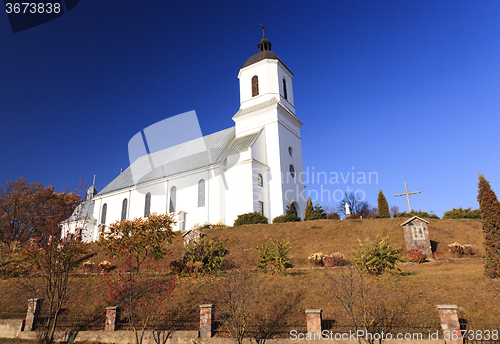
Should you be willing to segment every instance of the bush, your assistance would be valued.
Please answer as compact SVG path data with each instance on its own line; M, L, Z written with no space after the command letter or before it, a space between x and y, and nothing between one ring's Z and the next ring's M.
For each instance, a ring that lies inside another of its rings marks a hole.
M273 223L277 223L294 222L300 222L301 220L301 218L296 215L292 214L290 215L280 215L276 217L273 219Z
M423 211L419 211L421 210L416 211L412 210L412 211L407 213L405 210L405 212L397 213L393 216L396 218L410 218L414 216L417 216L421 218L426 218L439 219L439 217L431 211L430 213Z
M340 219L340 215L338 213L334 212L330 212L329 214L328 212L328 219Z
M445 259L444 254L443 252L437 251L433 253L433 255L434 259L439 260L443 260Z
M402 260L399 258L400 249L394 246L389 243L389 236L380 238L378 235L373 242L366 238L364 244L360 243L360 247L353 255L354 260L359 268L366 270L370 273L376 275L381 275L385 270L392 269L400 270L397 267L397 262Z
M281 241L273 242L267 241L262 248L256 247L257 253L257 268L263 272L272 271L276 271L280 272L284 271L287 267L291 267L289 253L291 249L291 244L287 241Z
M407 261L415 263L423 263L427 261L427 256L423 253L421 251L414 249L412 249L407 251Z
M326 255L320 252L316 253L314 253L309 256L308 259L315 265L323 266L323 261L326 257Z
M475 219L481 219L481 213L480 209L470 210L473 208L468 208L464 209L461 207L457 209L453 208L452 210L444 212L443 220L444 219L458 219L462 218Z
M252 212L254 213L248 213L240 215L237 216L237 218L234 223L234 226L238 226L248 224L257 224L261 223L264 224L268 224L268 218L265 216L257 212Z
M462 245L457 242L454 243L449 245L448 244L449 250L453 255L454 257L458 258L464 256L470 256L474 255L474 250L472 245L466 244Z
M280 215L276 217L271 221L274 223L281 223L285 222L284 219L285 216L284 215Z
M203 240L193 241L187 246L184 252L183 260L190 273L191 272L212 272L220 270L225 259L225 256L228 252L225 247L225 241L214 239L207 240L201 239Z
M350 263L348 259L341 253L340 252L336 252L328 256L323 259L323 265L326 267L342 266L349 265Z

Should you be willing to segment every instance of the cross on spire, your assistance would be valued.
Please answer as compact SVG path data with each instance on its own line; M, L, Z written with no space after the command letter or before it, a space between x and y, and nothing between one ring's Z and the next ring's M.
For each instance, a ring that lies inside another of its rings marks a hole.
M409 195L412 194L422 193L421 192L421 191L412 192L408 192L408 189L406 181L405 183L406 193L398 194L394 195L397 196L401 196L406 195L407 197L407 199L410 213L412 211L410 203Z
M265 28L263 23L261 23L260 26L262 27L263 31L263 39L265 36L265 31L267 31Z

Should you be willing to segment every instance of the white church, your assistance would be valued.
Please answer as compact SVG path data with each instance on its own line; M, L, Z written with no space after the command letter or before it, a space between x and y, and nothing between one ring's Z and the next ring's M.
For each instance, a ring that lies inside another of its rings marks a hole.
M139 157L103 189L98 194L93 185L89 190L87 198L63 224L63 237L68 233L79 233L85 242L96 241L108 225L120 220L130 220L137 217L147 217L151 213L173 213L177 222L174 230L188 230L195 224L220 222L232 226L238 215L251 212L259 212L270 219L283 214L288 202L294 206L299 216L304 217L305 195L300 129L302 125L296 115L291 71L271 49L271 44L264 36L258 45L259 52L247 59L238 74L240 91L240 108L233 117L236 126ZM133 171L143 171L144 176L138 181L133 176ZM149 171L151 162L160 167Z

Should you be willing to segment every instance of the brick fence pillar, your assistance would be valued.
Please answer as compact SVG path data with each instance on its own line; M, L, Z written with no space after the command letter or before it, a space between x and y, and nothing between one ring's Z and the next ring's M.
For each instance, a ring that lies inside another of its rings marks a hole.
M28 302L28 306L26 318L24 326L24 331L34 331L36 327L36 325L39 320L43 302L44 300L43 298L40 298L36 299L29 299Z
M119 322L120 308L119 306L112 306L110 307L106 307L106 312L105 331L115 331L116 327Z
M200 338L211 338L213 334L213 329L212 325L213 321L213 304L203 304L199 306L200 308L200 327L199 334Z
M450 338L450 340L445 340L445 344L463 344L463 340L462 335L460 331L460 326L457 313L457 305L439 305L437 306L443 333L446 338Z
M322 330L322 310L320 309L307 309L305 311L307 322L307 331L309 334L313 334L318 334L318 339L320 339ZM314 335L313 339L314 338L316 338L316 335Z

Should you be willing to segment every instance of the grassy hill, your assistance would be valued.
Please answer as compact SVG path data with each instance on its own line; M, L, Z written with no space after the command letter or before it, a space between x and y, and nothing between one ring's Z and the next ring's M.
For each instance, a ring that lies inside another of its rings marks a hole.
M373 219L369 220L321 220L305 222L218 228L206 230L208 237L226 240L229 258L239 266L254 266L256 246L261 246L268 240L289 240L292 246L291 252L293 268L281 275L261 275L254 293L259 296L259 311L270 316L279 317L302 318L305 309L322 308L326 318L342 318L346 316L335 296L335 290L328 275L336 274L339 268L315 268L308 260L309 255L316 252L330 253L341 252L348 255L359 246L358 241L368 237L372 238L379 234L390 234L393 242L403 248L404 240L401 224L404 219ZM436 304L458 304L459 316L476 323L498 323L500 312L498 298L491 281L483 275L483 236L480 221L467 219L453 220L443 220L429 219L428 230L436 250L444 253L447 260L416 265L403 264L400 271L387 272L381 279L408 300L404 310L405 316L410 318L437 317ZM191 319L196 324L199 310L198 305L212 300L211 287L217 277L197 276L180 276L169 308L173 315ZM99 324L105 305L106 291L100 276L93 274L77 274L71 284L74 293L67 314L93 314ZM4 308L0 311L1 317L18 317L26 312L26 300L34 296L15 288L16 278L5 278L0 282L0 299ZM476 249L476 255L468 259L454 259L446 246L454 242L473 245ZM168 266L170 260L181 259L183 250L182 238L178 235L168 249L173 253L164 266ZM87 258L96 263L110 258L92 244L93 256ZM113 264L119 265L119 261L112 257ZM161 271L168 275L168 267ZM392 293L392 301L399 301Z

